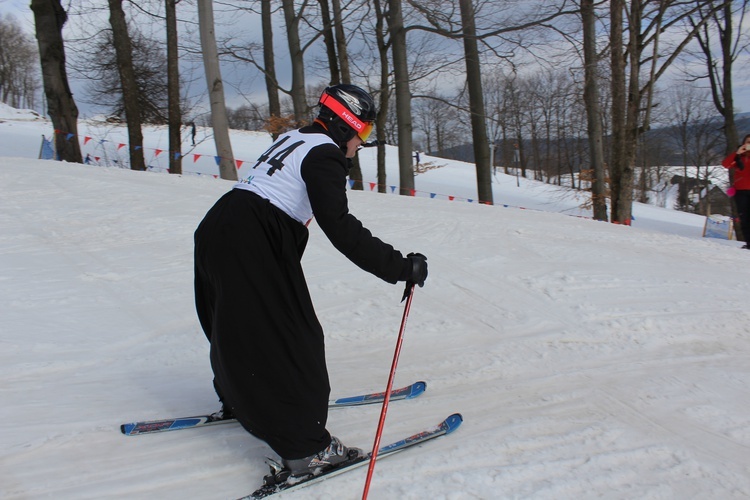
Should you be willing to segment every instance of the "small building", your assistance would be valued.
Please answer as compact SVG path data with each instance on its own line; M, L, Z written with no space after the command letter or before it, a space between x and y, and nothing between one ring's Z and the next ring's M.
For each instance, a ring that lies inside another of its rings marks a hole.
M678 209L703 215L719 214L729 216L732 214L730 197L723 190L709 181L690 177L686 177L679 175L674 175L670 181L670 185L678 185L679 189L678 202Z

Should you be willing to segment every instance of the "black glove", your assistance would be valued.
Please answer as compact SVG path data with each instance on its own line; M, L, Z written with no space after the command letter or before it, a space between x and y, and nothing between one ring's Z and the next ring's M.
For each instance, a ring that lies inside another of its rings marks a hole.
M427 262L427 258L423 255L419 253L409 253L407 257L410 267L407 267L406 280L409 283L413 283L421 287L423 287L428 274Z

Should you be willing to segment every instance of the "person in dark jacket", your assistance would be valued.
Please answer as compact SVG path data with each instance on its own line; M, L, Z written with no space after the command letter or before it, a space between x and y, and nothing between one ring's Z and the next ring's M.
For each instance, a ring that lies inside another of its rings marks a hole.
M736 151L730 154L723 160L722 165L726 168L730 169L730 176L733 178L732 187L728 194L734 197L738 216L740 220L740 226L742 234L746 243L743 248L750 249L748 242L750 239L750 133L743 138L742 143Z
M311 125L283 134L258 159L247 178L239 182L210 209L195 232L195 302L201 326L210 343L210 360L214 375L214 384L225 414L233 414L247 431L266 442L282 459L283 467L297 478L330 467L361 451L347 448L326 429L330 388L325 356L324 334L315 313L300 262L308 239L307 225L313 217L333 246L362 269L390 283L405 281L423 286L427 275L426 256L412 253L406 256L370 233L349 211L345 184L351 160L371 131L376 112L373 98L360 87L344 84L327 87L321 95L319 115Z

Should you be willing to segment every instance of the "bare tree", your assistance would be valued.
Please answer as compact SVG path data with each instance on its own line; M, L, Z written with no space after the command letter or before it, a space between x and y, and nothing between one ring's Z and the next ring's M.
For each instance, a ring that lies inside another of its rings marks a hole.
M613 141L610 171L611 187L612 222L631 224L634 181L634 163L639 135L649 129L656 83L709 18L719 7L709 5L711 1L691 0L667 0L656 2L645 0L633 0L627 3L628 33L627 50L623 51L623 14L626 6L624 0L611 0L610 5L610 40L612 67L612 115ZM669 37L664 34L673 31L701 8L706 6L705 17L680 37ZM664 46L669 39L671 46ZM629 70L626 77L626 63Z
M260 13L262 37L262 43L238 41L231 37L224 41L222 49L224 53L239 61L252 65L263 75L268 102L268 108L266 122L263 128L269 132L274 139L297 124L292 112L288 113L282 109L282 102L278 92L290 94L290 91L282 88L277 76L273 28L274 23L273 16L275 12L272 1L260 1ZM252 15L256 15L253 5L249 7L239 6L239 12L248 12ZM259 59L256 54L260 50L263 56Z
M422 15L429 26L410 25L409 30L421 30L454 40L461 40L464 45L464 59L472 127L472 135L477 173L478 196L481 202L492 203L491 174L490 155L486 124L486 113L481 83L481 70L478 45L481 41L488 53L498 53L496 43L503 44L509 41L505 37L527 30L533 30L545 26L553 20L575 12L568 9L568 1L540 3L533 13L525 9L516 9L524 14L513 12L514 7L505 2L495 2L463 0L458 1L460 23L454 19L453 5L449 4L436 8L436 2L426 0L420 1L410 0L410 4ZM483 19L485 26L478 30L476 25L476 19ZM523 46L523 39L511 42L518 46Z
M404 28L403 16L401 8L401 0L388 0L389 10L386 16L389 28L395 83L396 109L398 128L398 150L400 185L400 194L410 196L415 188L412 154L413 150L411 102L411 96L407 55L406 32Z
M162 124L168 123L167 75L167 57L159 43L146 37L139 31L128 27L132 53L132 68L135 81L137 105L136 107L141 123ZM94 45L88 56L81 59L87 70L84 75L90 80L86 88L89 102L107 109L111 116L127 119L122 83L112 30L104 29L94 40Z
M594 220L608 221L606 198L605 171L603 148L603 136L598 79L598 56L596 48L596 31L595 0L581 0L581 10L584 64L584 99L586 110L590 165L592 172L592 196L593 216Z
M610 43L611 65L611 88L612 104L611 108L612 130L611 144L612 148L610 169L611 181L612 222L630 223L630 215L625 208L620 209L620 205L629 206L633 201L621 200L622 193L632 197L632 167L625 159L626 98L626 82L625 75L626 61L623 54L624 12L625 0L610 0Z
M513 158L511 146L512 142L509 138L510 121L509 106L509 99L507 99L507 85L508 78L498 66L485 74L485 79L483 87L487 106L487 115L489 120L492 143L495 148L493 152L494 163L502 165L504 173L508 174Z
M122 6L122 0L108 0L110 15L109 19L111 27L120 81L129 141L128 145L131 169L136 170L145 170L146 168L143 152L143 139L139 103L139 91L133 64L132 45L124 12Z
M691 26L695 29L704 18L709 18L697 32L696 37L706 69L705 73L699 74L696 78L708 80L714 105L724 120L725 151L726 155L735 150L739 140L735 119L733 84L734 64L741 52L747 49L750 39L743 28L750 0L735 1L723 0L708 3L689 19ZM717 5L721 6L720 10L712 9ZM713 14L707 14L708 10L713 10Z
M16 108L34 108L36 101L36 94L39 88L38 81L38 49L31 38L21 31L16 21L10 16L0 18L0 100Z
M379 56L380 72L379 88L377 93L379 97L379 106L375 121L376 127L376 138L378 142L377 151L377 184L378 192L386 193L386 153L385 149L386 135L386 126L390 100L388 44L385 36L387 31L384 6L381 0L373 0L373 6L376 14L375 19L375 32L377 52Z
M473 143L477 181L478 199L480 203L493 204L493 196L491 182L491 172L490 155L485 116L484 102L478 45L476 35L475 14L471 0L459 0L460 7L465 55L467 77L466 79L469 95Z
M330 10L328 0L318 0L321 18L323 23L322 30L328 60L328 64L330 72L330 84L337 84L341 83L341 75L339 69L339 64L336 53L336 44Z
M274 135L293 127L299 126L308 120L311 108L308 104L308 99L305 74L306 70L304 56L307 49L326 33L330 36L330 21L322 21L329 29L314 30L311 38L303 42L301 26L309 26L322 22L318 19L311 21L305 16L316 14L307 1L298 3L293 0L281 0L281 8L284 18L288 52L291 60L291 85L289 89L282 88L277 78L274 53L272 28L273 24L273 11L271 2L265 0L261 2L261 16L263 36L263 64L259 63L254 52L259 49L260 44L251 44L247 45L233 41L225 41L224 50L234 58L253 65L264 74L269 98L269 131ZM278 95L279 90L290 97L293 118L282 116L281 105ZM332 56L330 50L331 45L329 40L328 61Z
M722 8L713 14L698 33L696 38L706 66L706 72L698 77L708 79L714 104L724 121L725 155L734 151L740 140L735 120L733 85L734 64L742 50L747 50L748 39L743 26L747 12L748 0L737 1L723 0L718 2ZM693 27L706 15L702 10L698 15L690 20ZM742 233L741 227L736 226L737 237L742 240L747 238ZM733 216L737 217L737 209L733 200L732 205ZM730 169L730 183L734 183L734 171ZM718 49L714 45L718 42Z
M507 79L506 86L506 92L505 99L508 104L506 110L509 114L510 118L510 133L514 144L513 165L519 170L522 177L527 177L527 161L528 163L524 138L525 131L528 125L525 110L528 105L528 100L521 91L522 83L520 77L515 77Z
M434 98L426 99L421 99L415 102L414 110L415 120L419 130L424 136L425 143L422 148L425 152L440 152L454 146L462 144L466 134L470 132L460 123L465 113L454 106L455 99L442 95L435 91Z
M212 0L197 0L198 10L200 37L203 55L203 59L210 99L212 124L219 163L220 178L230 180L238 180L228 129L228 123L223 86L219 65L218 51L216 43L213 10Z
M300 39L299 28L299 24L304 14L305 4L304 2L297 12L294 0L282 0L282 5L286 26L286 31L291 62L292 70L292 79L290 95L293 103L295 120L299 123L304 122L308 114L308 106L306 98L304 58L304 50Z
M62 31L64 25L67 20L67 14L59 0L32 0L31 9L34 13L36 32L42 70L43 83L47 102L48 110L55 132L55 143L57 155L60 160L79 163L83 161L78 138L77 121L78 111L69 86L65 64L65 52Z
M702 209L706 216L711 207L700 199L694 205L687 197L687 183L692 179L700 179L707 185L713 178L716 163L722 159L724 150L720 146L722 134L707 94L692 86L677 87L669 93L668 108L666 119L671 137L680 153L683 167L682 187L678 201L678 209L697 213L697 209Z
M243 105L236 108L227 108L227 112L230 128L238 130L252 130L254 131L263 130L267 123L267 109L262 109L255 105Z
M261 8L262 31L263 41L263 58L264 64L263 69L266 85L266 89L268 97L269 115L270 120L281 117L281 107L278 93L279 85L276 76L272 26L271 1L261 1ZM271 133L274 140L278 137L279 131L272 129Z
M334 28L336 44L336 48L338 53L338 60L340 67L343 83L351 83L351 73L350 69L348 51L344 29L344 21L342 15L342 11L341 0L332 0L332 4L334 16Z
M332 79L331 83L335 82L334 78L340 73L340 81L343 83L352 83L349 60L349 54L344 30L340 0L332 0L333 11L334 15L333 24L333 29L335 42L334 53L338 52L336 60L331 63L332 68L335 63L340 70L331 73ZM355 155L352 162L352 167L349 172L349 178L352 183L352 190L360 190L364 189L363 180L363 176L359 160L359 155ZM327 2L327 0L319 0L322 2Z
M182 116L180 104L180 87L179 64L176 5L180 0L165 0L166 16L167 56L168 115L169 125L169 172L175 174L182 174L181 130L182 126Z

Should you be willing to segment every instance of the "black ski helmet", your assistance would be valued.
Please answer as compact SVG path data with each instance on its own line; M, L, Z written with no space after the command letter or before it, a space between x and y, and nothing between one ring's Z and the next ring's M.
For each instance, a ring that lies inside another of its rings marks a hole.
M340 84L326 87L319 100L320 109L318 117L326 126L335 142L342 146L350 140L357 134L365 141L372 129L372 124L376 116L375 104L371 95L361 88L350 84Z

